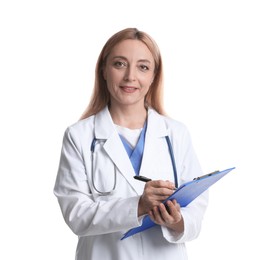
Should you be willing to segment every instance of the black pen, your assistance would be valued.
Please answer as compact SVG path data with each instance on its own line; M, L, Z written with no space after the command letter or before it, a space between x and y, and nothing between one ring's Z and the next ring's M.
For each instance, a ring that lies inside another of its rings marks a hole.
M133 177L137 180L139 180L144 182L148 182L152 180L151 179L143 176L137 175Z
M147 182L151 181L153 180L144 176L138 175L137 175L133 177L135 178L135 179L140 181ZM174 187L174 191L175 190L178 188Z

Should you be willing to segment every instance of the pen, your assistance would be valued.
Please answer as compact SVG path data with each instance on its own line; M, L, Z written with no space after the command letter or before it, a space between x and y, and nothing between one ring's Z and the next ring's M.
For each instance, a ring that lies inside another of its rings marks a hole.
M134 176L134 179L145 182L148 182L152 180L153 179L148 178L144 176L139 175L135 175L137 176ZM175 186L174 190L178 189L176 187Z
M134 179L145 182L151 181L151 179L143 176L137 175L133 177L136 178Z

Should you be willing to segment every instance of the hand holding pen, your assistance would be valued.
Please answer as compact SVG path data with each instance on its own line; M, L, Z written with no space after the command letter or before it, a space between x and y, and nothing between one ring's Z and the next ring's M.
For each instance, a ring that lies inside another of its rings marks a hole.
M162 202L168 198L176 189L174 184L172 182L159 180L153 181L149 178L142 176L134 176L134 178L140 181L146 182L145 188L143 193L139 201L138 212L139 216L146 214L148 214L152 221L160 225L165 226L180 233L184 231L184 226L179 204L178 204L176 200L168 200L165 205Z
M146 177L142 176L134 176L134 178L140 181L146 182L146 184L142 195L140 199L138 212L140 216L141 215L147 214L150 210L154 209L154 207L158 206L174 192L175 188L174 184L172 182L160 180L152 180Z

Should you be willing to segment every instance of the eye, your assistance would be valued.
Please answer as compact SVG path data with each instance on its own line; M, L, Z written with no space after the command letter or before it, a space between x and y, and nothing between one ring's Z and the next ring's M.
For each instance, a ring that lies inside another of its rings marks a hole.
M127 67L127 63L123 61L115 61L113 65L117 68L120 68Z
M148 71L149 69L149 67L143 64L138 67L143 71Z

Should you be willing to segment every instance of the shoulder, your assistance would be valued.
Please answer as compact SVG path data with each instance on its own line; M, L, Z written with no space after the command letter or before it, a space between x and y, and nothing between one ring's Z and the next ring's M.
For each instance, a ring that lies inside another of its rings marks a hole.
M70 125L66 128L66 132L81 132L90 130L94 128L94 120L95 116L94 115L89 117L78 121Z
M184 131L187 131L187 126L182 122L174 119L168 116L161 116L168 127Z
M102 139L106 139L110 134L112 130L113 124L107 107L105 107L105 108L96 114L88 117L84 119L80 120L73 124L67 127L66 132L65 130L66 135L70 137L70 138L79 139L81 143L86 143L90 140L95 138Z
M163 124L169 133L171 132L176 133L188 133L188 129L186 125L182 122L172 118L166 115L162 115L158 113L154 110L153 109L149 109L149 114L151 114L154 119L155 120L159 122L159 124Z
M94 117L96 116L90 116L90 117L80 120L68 126L65 130L63 139L63 143L66 144L73 144L77 147L81 147L85 144L90 143L93 138L94 134Z

